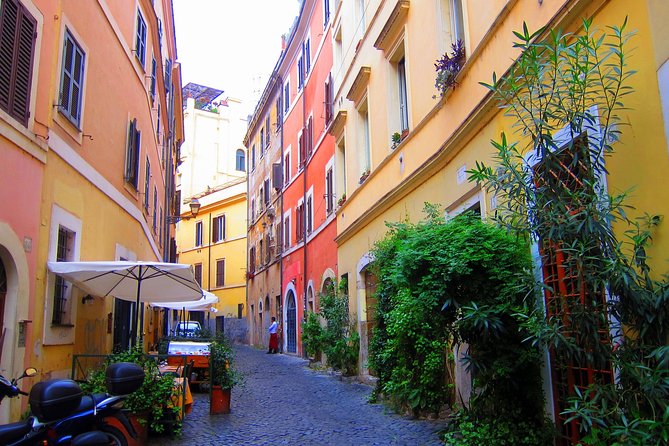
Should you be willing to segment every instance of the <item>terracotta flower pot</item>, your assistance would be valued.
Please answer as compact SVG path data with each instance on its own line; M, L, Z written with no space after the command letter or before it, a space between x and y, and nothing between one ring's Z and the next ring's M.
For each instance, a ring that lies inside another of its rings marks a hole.
M210 414L225 414L230 413L230 409L231 389L228 388L224 389L219 386L212 386L210 398Z

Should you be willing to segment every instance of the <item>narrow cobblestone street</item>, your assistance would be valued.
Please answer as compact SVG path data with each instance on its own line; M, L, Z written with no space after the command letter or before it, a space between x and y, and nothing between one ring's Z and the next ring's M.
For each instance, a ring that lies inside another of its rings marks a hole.
M373 388L359 383L346 383L329 374L308 369L306 360L286 355L268 355L264 352L247 346L236 346L237 367L245 376L245 385L232 390L232 413L225 415L209 415L208 393L194 393L194 409L185 419L182 436L178 438L152 438L149 446L191 445L195 446L216 445L402 445L439 445L438 433L445 425L444 420L411 420L395 414L380 404L370 404L366 401Z

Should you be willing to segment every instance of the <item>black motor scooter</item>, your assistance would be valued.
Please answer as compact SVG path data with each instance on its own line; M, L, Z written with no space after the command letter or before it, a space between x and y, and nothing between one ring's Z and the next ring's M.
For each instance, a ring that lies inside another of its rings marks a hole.
M117 363L109 366L106 372L107 386L111 394L104 393L85 396L76 382L67 379L49 380L35 384L29 393L31 413L27 420L0 426L0 445L17 446L47 445L82 446L100 446L104 445L127 446L127 434L136 439L137 434L122 411L124 399L140 387L144 378L144 370L134 363ZM18 380L35 374L36 370L28 368L21 377L10 381L0 375L0 401L5 397L15 397L28 394L20 390L17 385ZM124 432L116 426L123 426Z

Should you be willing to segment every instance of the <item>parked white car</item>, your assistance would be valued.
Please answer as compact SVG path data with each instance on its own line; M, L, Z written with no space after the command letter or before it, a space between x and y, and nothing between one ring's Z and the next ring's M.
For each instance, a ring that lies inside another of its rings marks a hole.
M189 321L185 322L179 322L175 331L176 336L194 337L197 332L201 331L201 324L197 321Z

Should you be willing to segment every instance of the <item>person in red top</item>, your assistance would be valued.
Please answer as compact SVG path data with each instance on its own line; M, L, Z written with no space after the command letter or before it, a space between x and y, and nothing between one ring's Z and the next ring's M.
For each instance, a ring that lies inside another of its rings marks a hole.
M278 335L277 333L278 329L278 325L275 317L271 317L271 324L268 329L270 335L269 342L269 349L267 353L270 354L274 353L278 353Z

